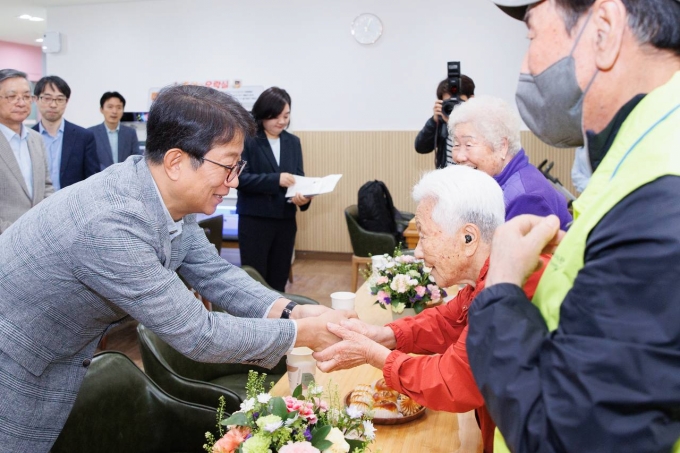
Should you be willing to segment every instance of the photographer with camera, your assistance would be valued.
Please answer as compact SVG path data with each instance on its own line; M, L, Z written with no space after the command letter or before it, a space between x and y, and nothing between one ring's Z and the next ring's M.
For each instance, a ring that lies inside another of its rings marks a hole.
M451 143L448 136L448 116L453 109L453 107L461 101L466 101L474 96L475 85L472 79L465 75L460 75L460 83L459 92L457 97L459 100L452 98L452 94L450 89L449 78L440 82L436 90L437 100L434 105L433 112L433 116L429 118L423 128L416 137L415 144L416 151L421 154L426 154L435 151L435 168L443 168L453 164L451 152Z

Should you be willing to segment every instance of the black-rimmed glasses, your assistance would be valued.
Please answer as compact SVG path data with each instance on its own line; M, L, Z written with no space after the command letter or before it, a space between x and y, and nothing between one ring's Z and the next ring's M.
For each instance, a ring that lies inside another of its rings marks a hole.
M60 106L65 105L68 100L66 97L52 97L43 95L39 95L38 99L42 104L47 105L51 104L53 102Z
M219 166L227 170L228 172L225 179L227 183L232 181L235 178L241 174L247 162L247 161L240 160L234 165L230 166L221 164L203 157L201 160L209 162Z

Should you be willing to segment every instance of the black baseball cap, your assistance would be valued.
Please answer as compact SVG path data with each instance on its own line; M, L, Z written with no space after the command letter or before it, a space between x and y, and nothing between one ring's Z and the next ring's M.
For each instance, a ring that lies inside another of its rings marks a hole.
M526 12L527 8L532 5L539 3L544 0L492 0L500 9L508 15L523 22ZM680 0L674 0L679 3L680 3Z

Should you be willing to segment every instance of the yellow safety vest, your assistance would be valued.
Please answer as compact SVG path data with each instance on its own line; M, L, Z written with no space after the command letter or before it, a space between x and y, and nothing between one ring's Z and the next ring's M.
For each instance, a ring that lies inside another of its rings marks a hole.
M556 330L559 322L559 312L562 302L571 288L578 272L583 266L587 238L592 230L609 211L625 197L640 187L663 176L670 175L680 175L680 72L677 72L668 83L656 89L644 97L625 120L610 149L592 176L585 191L574 203L574 221L552 258L540 281L532 301L540 311L550 331ZM497 428L495 435L494 453L510 452ZM672 453L680 453L680 441L673 448Z

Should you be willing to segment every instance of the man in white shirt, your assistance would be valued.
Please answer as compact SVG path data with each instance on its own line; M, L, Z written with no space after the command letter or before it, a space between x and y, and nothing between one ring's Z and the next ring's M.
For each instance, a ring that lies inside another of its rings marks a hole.
M46 160L44 144L39 134L23 125L31 110L32 97L30 84L25 73L12 69L1 69L0 74L0 233L1 235L11 224L32 207L54 192L52 185Z

